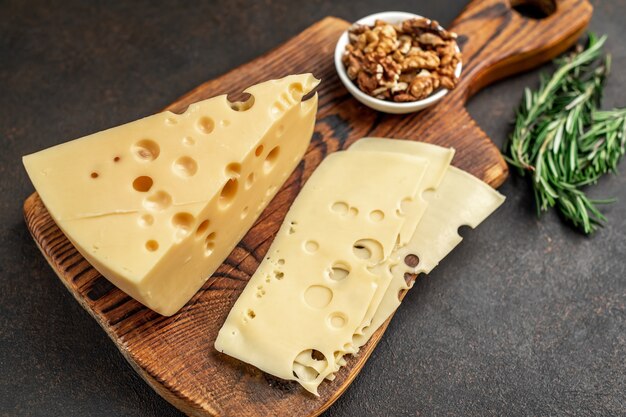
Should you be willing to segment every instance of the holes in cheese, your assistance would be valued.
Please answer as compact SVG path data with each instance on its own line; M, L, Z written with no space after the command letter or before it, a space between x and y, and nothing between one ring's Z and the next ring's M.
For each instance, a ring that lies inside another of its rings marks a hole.
M320 373L328 366L328 361L323 353L314 349L307 349L298 354L295 359L294 358L292 375L299 380L310 382L314 381L319 378Z
M178 175L182 177L189 177L195 175L198 169L198 165L196 161L192 157L188 156L182 156L175 160L172 168L174 172Z
M351 348L353 335L361 325L379 285L391 279L373 274L372 265L390 256L407 217L387 216L373 223L367 214L377 210L393 213L406 195L417 195L421 189L420 183L429 163L425 160L405 155L365 151L361 152L337 152L327 157L309 179L292 205L283 224L263 261L236 302L219 334L215 344L216 349L279 377L297 381L314 394L320 382L338 368L334 354ZM248 308L257 312L254 320L242 321ZM304 352L319 351L323 359L314 359ZM387 198L380 199L381 190L385 190ZM369 169L363 173L362 166Z
M304 248L306 252L310 254L314 254L319 249L319 245L316 241L312 240L311 240L304 242Z
M196 230L196 236L199 237L200 237L207 231L210 224L210 220L206 219L199 224Z
M215 123L212 118L211 118L207 116L202 116L204 117L199 118L197 124L197 128L199 132L207 135L212 133L215 128Z
M293 100L298 101L303 97L304 93L303 88L301 83L294 83L289 86L289 92L292 97Z
M384 259L383 247L377 240L373 239L361 239L353 244L353 252L356 257L362 259L368 263L368 265L373 265L377 264Z
M391 268L392 279L369 324L362 329L361 334L355 334L354 343L357 348L363 346L371 336L393 313L400 303L399 295L411 286L418 274L430 272L461 240L456 230L462 225L468 225L475 228L504 201L504 197L485 183L456 168L449 166L437 186L425 191L422 196L428 203L422 218L414 230L408 244L397 246L381 268ZM439 152L436 146L417 142L386 139L367 138L356 142L353 146L357 150L374 150L412 154L430 159Z
M405 256L404 261L405 265L410 266L408 267L415 268L419 263L419 258L417 255L413 254L409 254Z
M393 140L377 138L362 138L350 146L349 151L360 151L389 152L402 153L426 159L428 163L428 168L424 175L420 191L417 195L407 196L394 210L386 211L387 215L401 215L405 213L410 213L406 220L398 243L403 246L409 241L427 206L424 194L428 190L437 188L445 174L454 154L454 150L424 143L404 140ZM416 147L420 151L416 153Z
M348 213L349 209L349 207L347 203L343 202L336 202L331 206L331 210L339 214L344 215Z
M233 163L228 164L226 168L226 174L230 177L239 177L241 173L241 164L240 164L236 162L231 162ZM249 174L253 176L253 173Z
M461 240L456 230L462 223L474 227L501 204L503 198L486 184L448 165L453 151L426 144L407 144L400 141L371 139L349 151L332 154L315 171L292 206L282 227L263 261L236 303L219 333L215 348L281 378L295 380L314 394L323 379L333 380L335 371L346 364L344 354L356 354L358 350L393 312L399 303L398 294L407 289L417 273L428 271ZM239 320L239 312L252 307L258 314L254 323ZM278 269L286 278L276 284L268 278ZM411 165L410 173L398 175ZM262 287L263 278L272 286ZM368 166L368 172L362 172L361 166ZM312 355L315 350L320 352L319 358ZM409 159L393 159L399 156Z
M405 197L405 198L401 200L397 209L396 210L396 214L399 216L403 216L407 214L410 210L411 204L414 200L410 197Z
M195 220L193 215L189 213L184 212L180 212L175 214L172 218L171 223L175 230L175 240L180 241L184 239L191 231Z
M160 190L150 195L143 200L143 207L150 211L163 211L167 209L171 206L172 202L172 198L170 194L164 191Z
M338 312L334 312L336 313L332 313L329 317L329 325L333 328L339 329L345 326L348 320L347 316L345 314Z
M147 176L139 176L133 180L132 186L136 191L141 192L148 192L151 188L153 184L153 181L151 177Z
M265 158L265 161L263 165L264 171L266 174L270 172L273 168L276 163L279 156L280 150L280 146L276 146L269 152Z
M131 151L137 160L143 162L147 162L156 160L160 154L160 148L158 144L153 140L147 139L142 139L132 145Z
M330 268L329 275L329 279L336 281L340 281L348 277L350 271L350 267L347 263L343 262L337 262Z
M226 208L234 201L237 194L238 189L239 185L239 182L237 178L229 178L226 183L223 187L219 195L219 204L221 208Z
M244 112L252 108L255 102L255 98L254 95L248 94L244 92L242 95L243 97L239 100L231 99L227 98L228 103L232 110L239 112ZM309 88L312 89L312 88L309 84Z
M383 211L381 210L374 210L369 213L369 217L372 221L377 222L381 221L384 219L385 215Z
M308 146L313 130L317 105L317 94L302 102L301 97L311 92L319 82L311 74L303 74L266 82L248 88L239 102L221 96L192 104L181 114L164 112L23 157L29 175L52 217L85 258L109 280L143 304L164 315L171 315L183 306L217 268L251 226L296 166ZM278 116L271 111L276 102L282 103L282 111Z
M246 178L245 184L245 188L247 189L251 188L255 180L255 175L252 171Z
M204 253L206 257L209 257L213 252L215 248L215 246L216 232L211 232L206 236L205 241L205 251Z

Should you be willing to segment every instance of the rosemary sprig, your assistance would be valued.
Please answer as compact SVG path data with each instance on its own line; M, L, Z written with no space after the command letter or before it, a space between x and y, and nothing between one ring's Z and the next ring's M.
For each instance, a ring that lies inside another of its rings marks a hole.
M555 206L566 219L587 234L592 232L606 220L597 206L615 201L610 199L600 200L589 198L583 190L585 186L596 183L601 176L609 172L616 172L617 166L625 151L626 139L626 109L599 110L604 84L611 65L610 55L602 57L602 48L606 40L606 36L599 38L590 33L587 48L580 48L572 54L555 61L558 67L551 77L542 76L539 89L534 92L527 88L517 114L514 129L504 149L505 158L523 176L527 174L531 175L538 215Z

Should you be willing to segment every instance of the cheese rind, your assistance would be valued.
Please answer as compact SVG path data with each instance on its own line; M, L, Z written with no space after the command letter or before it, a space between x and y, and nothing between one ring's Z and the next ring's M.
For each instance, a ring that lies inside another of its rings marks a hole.
M86 259L110 281L137 300L163 315L173 315L190 299L233 249L302 158L312 135L317 107L317 95L306 101L300 100L320 82L309 73L258 84L245 90L252 96L249 102L237 105L229 103L225 95L191 104L185 113L179 115L167 111L47 149L24 157L24 165L35 187L54 220Z
M395 212L402 199L416 195L428 164L425 159L396 153L359 151L355 152L337 152L327 157L309 179L294 202L266 256L233 307L215 342L216 349L280 378L297 381L312 393L317 393L317 387L324 378L336 369L335 356L338 351L350 351L353 334L361 324L379 283L389 281L392 275L380 276L372 272L373 267L391 254L406 219ZM380 198L382 189L386 198Z

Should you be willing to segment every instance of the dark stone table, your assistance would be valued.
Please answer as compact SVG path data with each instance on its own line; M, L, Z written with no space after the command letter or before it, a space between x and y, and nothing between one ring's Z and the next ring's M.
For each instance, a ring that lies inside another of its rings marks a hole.
M226 1L204 2L163 1L105 2L0 1L0 290L0 416L179 416L179 412L154 393L133 371L100 328L67 292L30 239L22 218L21 204L33 190L20 162L21 155L151 114L193 87L267 51L324 16L333 15L352 20L380 10L410 10L448 23L461 11L464 1L368 1L354 2ZM328 412L327 416L548 416L626 416L626 173L603 179L592 193L598 196L617 196L621 201L606 208L608 226L590 238L579 235L552 213L537 220L527 184L513 177L500 189L508 198L504 206L477 230L464 233L465 241L431 275L420 280L406 298L376 351L354 383ZM477 95L470 104L471 113L496 143L502 144L524 86L538 84L537 71L498 84ZM626 18L626 1L597 1L591 30L609 34L608 48L614 55L614 70L606 90L605 106L626 106L626 46L623 29Z

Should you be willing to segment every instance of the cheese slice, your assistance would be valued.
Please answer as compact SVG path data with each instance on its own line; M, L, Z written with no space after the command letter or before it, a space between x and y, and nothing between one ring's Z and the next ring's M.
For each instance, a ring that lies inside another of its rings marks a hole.
M391 265L393 278L369 326L360 334L355 335L354 348L363 346L377 329L391 316L400 304L399 292L410 288L405 278L405 274L413 274L428 273L463 240L458 233L458 228L465 225L475 228L504 202L505 197L488 185L460 169L450 166L439 187L427 196L428 208L408 244L395 250L388 261ZM411 257L418 261L417 265L411 266Z
M416 228L428 206L427 202L423 196L425 191L431 191L438 187L446 172L454 155L453 149L420 142L406 140L379 138L363 138L354 143L348 150L352 152L360 151L389 152L402 153L425 159L428 164L428 168L421 182L418 190L411 200L404 200L397 209L398 213L406 217L404 225L394 250L407 244L409 238L413 235ZM361 334L364 328L369 325L391 281L391 275L386 272L393 266L393 262L385 261L375 267L374 273L381 277L381 282L363 320L356 333ZM385 281L383 277L390 277Z
M309 179L290 209L283 224L263 261L234 305L215 342L216 349L280 378L297 381L315 395L318 385L328 375L336 370L335 356L338 352L350 351L353 334L361 324L381 279L386 282L391 281L391 275L380 277L371 270L391 254L407 218L396 211L403 200L416 195L428 165L426 159L398 153L361 151L357 152L337 152L327 157Z
M428 169L425 174L418 194L411 199L404 200L398 210L408 216L403 227L398 245L403 247L409 241L427 206L426 202L423 197L423 192L437 188L443 178L454 155L454 149L410 140L368 137L360 139L350 146L349 151L363 151L388 152L403 153L427 159L429 164Z
M164 112L76 140L24 157L23 162L36 189L54 220L86 259L111 282L143 304L164 315L174 314L190 299L233 249L302 158L312 135L317 107L317 94L302 103L301 99L319 83L310 73L266 82L247 88L250 98L245 102L230 103L224 95L193 104L182 114Z

